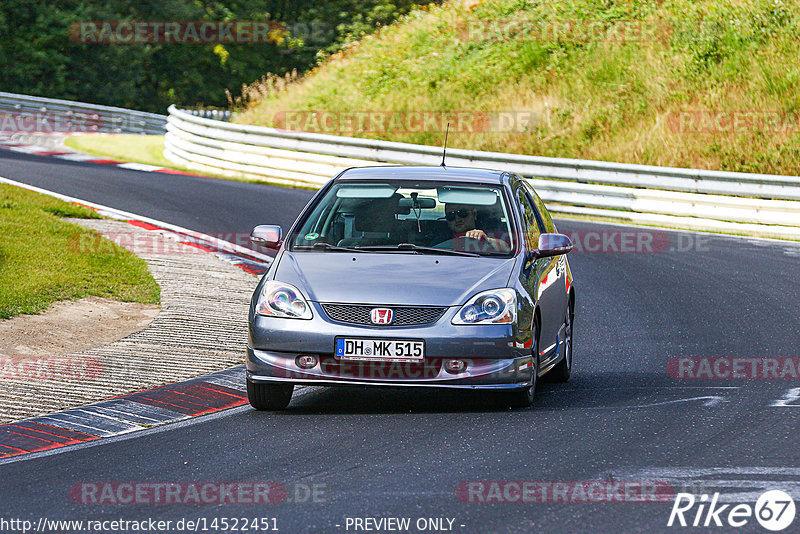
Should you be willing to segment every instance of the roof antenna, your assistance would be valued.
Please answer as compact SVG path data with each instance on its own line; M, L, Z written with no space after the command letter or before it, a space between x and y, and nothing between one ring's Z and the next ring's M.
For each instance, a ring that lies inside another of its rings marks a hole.
M447 126L446 135L443 150L443 156L441 164L442 167L445 168L445 162L446 150L447 142L449 131L449 123L448 121Z

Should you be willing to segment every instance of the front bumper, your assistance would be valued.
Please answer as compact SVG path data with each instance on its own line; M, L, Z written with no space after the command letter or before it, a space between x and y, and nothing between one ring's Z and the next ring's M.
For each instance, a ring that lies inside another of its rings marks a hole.
M474 389L513 389L530 385L532 362L529 346L525 339L526 332L519 332L513 325L451 325L451 317L458 309L448 310L435 324L416 327L376 327L334 323L326 319L317 304L312 304L315 314L312 320L283 319L251 315L250 320L250 336L247 352L247 380L255 382L277 382L318 385L360 385L430 387ZM425 359L423 363L404 363L349 361L334 358L335 337L410 339L425 339ZM455 374L444 369L443 362L446 358L467 361L467 369ZM303 369L295 364L298 355L314 355L321 362L312 369Z
M281 353L247 348L247 379L254 382L278 382L313 385L360 385L429 387L475 389L512 389L524 387L530 384L532 361L531 355L509 359L465 359L468 364L467 369L461 373L453 374L445 370L440 358L426 358L424 363L359 362L349 361L340 361L330 356L321 356L319 365L311 369L303 369L297 366L295 360L298 355L307 353Z

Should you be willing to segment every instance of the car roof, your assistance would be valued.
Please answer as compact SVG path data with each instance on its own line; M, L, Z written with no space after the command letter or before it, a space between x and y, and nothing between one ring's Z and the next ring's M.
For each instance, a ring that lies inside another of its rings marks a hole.
M497 184L503 184L504 171L464 167L414 166L395 165L391 166L377 166L350 168L338 176L337 181L395 179L404 179L422 181L456 181Z

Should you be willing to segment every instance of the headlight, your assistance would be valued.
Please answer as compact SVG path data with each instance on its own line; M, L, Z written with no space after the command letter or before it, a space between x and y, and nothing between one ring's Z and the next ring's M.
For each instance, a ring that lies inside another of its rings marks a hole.
M256 313L260 315L275 317L307 319L312 319L312 313L311 308L308 303L297 288L289 284L272 280L265 283L262 289L256 304Z
M510 288L504 288L482 292L474 296L463 306L452 320L452 324L458 325L475 324L510 324L516 322L517 312L517 303L516 292Z

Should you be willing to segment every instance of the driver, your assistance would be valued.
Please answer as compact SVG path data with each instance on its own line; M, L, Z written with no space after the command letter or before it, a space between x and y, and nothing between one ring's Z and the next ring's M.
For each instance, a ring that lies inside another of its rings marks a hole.
M445 204L445 217L449 228L453 235L449 238L453 240L463 237L475 240L479 242L479 248L484 249L487 244L496 251L500 251L505 252L509 250L508 244L503 240L487 236L485 231L476 228L476 222L477 210L474 206L458 204Z

